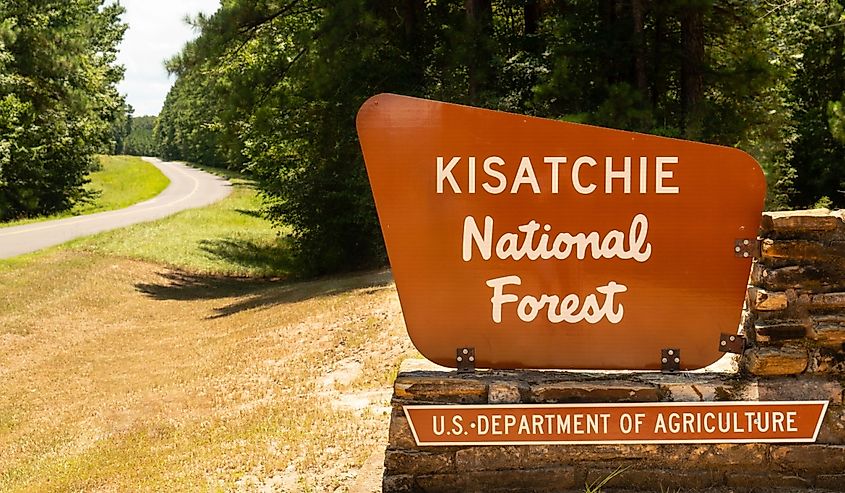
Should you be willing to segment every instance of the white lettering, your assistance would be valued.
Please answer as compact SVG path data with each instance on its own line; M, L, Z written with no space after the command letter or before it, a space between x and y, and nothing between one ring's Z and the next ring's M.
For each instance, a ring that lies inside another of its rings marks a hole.
M570 294L563 297L543 294L538 298L529 294L521 297L511 293L504 294L504 285L521 285L522 281L519 276L506 276L488 280L485 285L494 289L491 299L492 307L492 320L496 323L501 323L502 317L502 306L507 303L519 302L516 309L516 316L524 322L533 322L544 310L546 319L552 323L578 323L584 321L590 324L595 324L604 319L613 324L619 323L624 315L624 307L621 303L617 304L616 295L627 291L627 286L611 281L606 285L597 287L594 293L588 294L581 304L581 298L576 294ZM596 293L604 296L604 300L600 302Z
M468 173L468 179L469 177L468 186L468 193L472 194L476 194L476 157L471 155L468 159L469 164Z
M521 285L521 279L517 276L506 276L486 281L486 285L494 289L494 293L491 298L492 308L492 320L496 323L501 323L501 319L502 305L506 303L516 302L519 298L515 295L511 294L503 295L503 286L512 284Z
M673 178L673 171L669 170L664 170L664 165L669 164L678 164L678 156L672 156L666 157L662 156L658 156L655 161L656 161L655 177L656 181L656 193L661 194L679 194L679 187L668 186L664 185L664 180Z
M506 187L507 180L505 175L499 171L492 168L493 165L501 166L505 164L504 160L497 156L491 156L484 160L483 167L484 170L487 175L498 180L499 184L494 187L488 182L482 183L482 188L489 193L494 194L498 194L504 191Z
M447 165L444 166L444 158L441 156L437 156L437 193L442 195L444 189L443 185L444 179L448 181L451 188L454 193L462 193L452 173L452 171L459 162L461 157L452 157Z
M485 216L485 224L483 237L473 216L467 216L464 221L462 248L462 257L464 261L470 261L472 258L472 241L475 245L484 260L489 260L491 256L493 219L489 216Z
M514 194L518 193L520 186L524 184L530 184L534 194L540 194L540 188L535 175L532 164L528 156L524 156L521 161L511 188L510 193Z
M639 193L644 195L647 191L647 157L642 156L644 157L640 157L639 172L640 172L639 179Z
M591 156L582 156L575 160L572 167L572 184L576 191L581 194L591 194L596 188L596 184L591 184L588 186L584 186L580 180L580 169L583 164L589 164L590 166L594 166L598 163Z
M631 190L631 156L625 156L623 162L624 162L622 171L615 171L613 168L613 157L605 157L605 194L609 194L613 193L613 179L623 179L623 190L625 194L630 194Z
M552 259L564 260L571 256L574 246L576 259L583 260L589 254L594 259L632 259L638 262L645 262L651 257L652 245L647 241L648 231L648 218L643 214L636 214L632 220L627 236L622 231L612 230L602 238L597 232L570 234L572 233L558 233L549 247L551 225L544 225L540 234L540 224L533 220L517 227L517 232L506 232L501 234L496 242L496 257L502 260L510 259L519 260L526 256L529 260ZM485 215L483 234L479 229L476 219L472 216L467 216L464 221L462 243L462 257L464 261L471 261L475 248L485 261L491 259L494 236L494 219Z
M548 192L554 195L561 193L561 166L571 162L567 156L550 156L534 157L534 161L541 159L548 166L548 181L543 180L542 187L531 156L522 156L518 163L505 161L502 157L493 155L483 159L477 156L466 156L436 157L436 193L442 194L449 190L456 194L466 193L475 194L479 192L477 184L481 181L481 190L494 195L503 193L516 194L523 193L523 185L529 185L533 194ZM603 156L604 178L604 194L618 193L631 194L633 189L635 158L638 158L638 181L637 194L648 194L649 167L653 173L655 187L651 193L664 194L679 194L679 187L672 183L676 172L669 166L680 162L678 156L628 156ZM598 190L598 182L584 176L584 164L594 168L599 165L595 157L588 155L576 157L572 163L570 180L572 192L583 195L592 194ZM463 191L455 175L462 176L464 165L466 169L467 186ZM622 169L614 169L614 160L622 162ZM618 186L617 180L622 180L622 187ZM564 179L565 187L570 184ZM479 163L483 169L478 170Z
M567 157L544 157L544 163L551 165L551 194L557 194L559 190L559 165L567 162Z

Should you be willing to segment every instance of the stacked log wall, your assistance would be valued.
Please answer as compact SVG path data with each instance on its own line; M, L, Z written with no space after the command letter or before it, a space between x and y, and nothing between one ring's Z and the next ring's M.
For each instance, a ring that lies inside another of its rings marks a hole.
M775 376L809 374L845 375L845 224L841 211L833 212L823 209L815 210L764 214L760 234L759 258L754 261L751 274L744 328L750 344L743 357L743 367L748 373L758 376Z

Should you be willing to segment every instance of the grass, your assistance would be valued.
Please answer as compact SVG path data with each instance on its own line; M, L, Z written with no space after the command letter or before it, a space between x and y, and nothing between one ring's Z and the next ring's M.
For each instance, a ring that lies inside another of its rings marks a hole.
M151 261L197 274L223 276L252 277L285 277L291 273L292 268L286 239L260 213L261 203L253 183L236 173L214 170L227 176L233 184L233 193L225 199L208 207L188 210L158 221L140 224L73 241L62 247L82 252Z
M0 262L0 491L260 491L347 491L364 463L386 443L391 385L401 359L416 354L407 338L395 289L386 271L295 283L282 279L290 270L285 242L258 213L261 204L251 182L231 173L234 193L217 204Z
M0 226L14 226L39 222L48 220L120 209L153 198L166 188L169 183L168 178L154 166L139 157L131 156L98 156L102 169L89 175L90 181L85 188L96 193L96 197L92 201L78 204L69 211L49 216L0 223Z
M623 472L629 468L620 466L613 471L605 477L599 478L591 483L585 484L585 493L601 493L603 487L604 487L612 480L616 477L622 474Z
M384 446L389 415L390 382L385 380L404 357L413 353L405 333L397 297L388 275L382 272L300 283L245 279L225 279L182 273L179 283L173 280L171 271L153 263L62 249L0 271L0 451L0 491L255 491L262 487L285 491L345 491L371 453Z
M98 193L97 198L91 203L78 205L73 211L73 215L84 214L120 209L155 197L168 186L169 180L161 171L139 157L133 156L99 156L102 169L91 174L88 189Z

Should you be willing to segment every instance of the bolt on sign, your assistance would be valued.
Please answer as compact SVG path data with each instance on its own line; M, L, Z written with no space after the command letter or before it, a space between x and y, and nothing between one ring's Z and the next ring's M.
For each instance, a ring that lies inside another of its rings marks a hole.
M580 404L517 405L405 406L404 410L417 446L564 444L596 444L605 443L628 444L667 443L746 443L815 442L829 401L705 402Z
M750 265L765 196L765 179L755 159L737 149L474 108L383 93L366 101L358 113L357 128L409 336L422 354L439 365L455 366L457 348L473 348L477 368L659 369L667 347L680 370L701 368L718 360L720 333L737 333Z

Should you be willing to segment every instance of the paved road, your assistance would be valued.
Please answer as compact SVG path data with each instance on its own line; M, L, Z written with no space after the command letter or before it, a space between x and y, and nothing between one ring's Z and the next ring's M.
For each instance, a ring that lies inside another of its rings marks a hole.
M223 199L231 192L231 184L226 180L208 173L174 162L163 162L154 158L144 158L163 172L171 181L170 185L161 193L153 199L118 210L12 227L0 228L0 259L7 258L63 243L72 239L122 227L137 223L158 219L186 209L201 207Z

